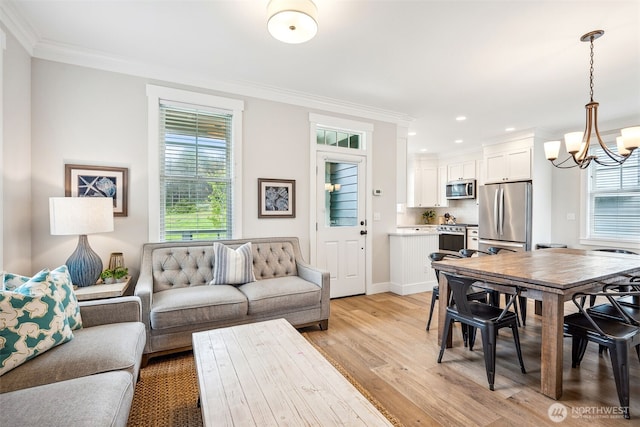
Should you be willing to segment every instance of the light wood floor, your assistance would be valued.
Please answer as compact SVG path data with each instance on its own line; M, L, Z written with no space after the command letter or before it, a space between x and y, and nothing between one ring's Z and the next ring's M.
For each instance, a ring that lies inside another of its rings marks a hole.
M619 405L608 354L598 355L597 345L590 343L581 366L577 369L571 369L571 340L564 338L564 394L559 402L567 407L568 417L561 423L553 423L548 415L550 406L557 402L539 393L541 317L534 315L533 301L529 300L527 325L519 329L527 375L520 372L510 330L501 330L497 346L495 391L490 391L487 383L480 336L472 352L463 347L459 325L454 328L454 347L446 351L441 364L437 364L437 317L435 313L429 333L425 329L431 293L398 296L389 292L368 296L358 296L332 300L329 328L326 332L311 328L303 329L313 341L341 364L377 399L406 426L448 425L453 426L536 426L547 425L582 426L587 422L591 425L624 426L640 425L640 367L634 351L630 360L631 421L617 416L613 419L601 414L587 420L572 411L608 411ZM565 307L565 313L576 310L569 301Z

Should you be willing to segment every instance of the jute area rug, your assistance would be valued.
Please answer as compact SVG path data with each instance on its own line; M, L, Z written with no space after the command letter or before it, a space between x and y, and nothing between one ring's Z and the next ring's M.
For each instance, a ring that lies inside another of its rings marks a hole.
M201 410L197 405L198 397L197 375L192 351L152 359L148 365L140 371L140 380L136 386L134 397L127 427L197 427L202 426ZM402 427L401 423L340 365L320 348L310 341L313 346L352 384L395 426Z

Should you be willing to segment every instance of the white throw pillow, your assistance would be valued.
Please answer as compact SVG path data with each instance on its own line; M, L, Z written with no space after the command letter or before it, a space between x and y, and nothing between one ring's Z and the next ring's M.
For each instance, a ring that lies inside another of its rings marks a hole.
M213 285L237 285L255 281L255 277L253 271L253 266L252 247L250 242L246 243L234 250L218 242L214 242L213 247L214 257L213 280L208 284Z

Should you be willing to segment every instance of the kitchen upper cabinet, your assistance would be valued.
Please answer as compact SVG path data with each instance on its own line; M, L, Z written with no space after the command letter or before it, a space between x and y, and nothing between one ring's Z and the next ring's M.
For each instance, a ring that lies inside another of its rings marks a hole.
M438 181L437 185L438 197L437 203L434 207L449 207L448 199L446 197L446 184L448 180L448 166L440 166L438 169Z
M449 164L448 167L448 181L452 181L466 179L476 179L476 165L475 161L468 161L468 162Z
M531 147L522 147L507 151L492 153L485 153L484 162L486 173L486 183L490 183L512 181L528 180L532 179L532 170Z
M407 187L407 206L424 208L433 207L447 206L445 183L447 179L447 167L438 167L436 159L416 156L409 160Z
M433 160L416 156L410 160L410 164L407 183L407 207L434 207L438 202L439 193L438 192L438 169Z
M429 167L421 166L416 172L416 178L414 198L414 207L434 207L438 202L439 195L438 188L438 169L434 167Z

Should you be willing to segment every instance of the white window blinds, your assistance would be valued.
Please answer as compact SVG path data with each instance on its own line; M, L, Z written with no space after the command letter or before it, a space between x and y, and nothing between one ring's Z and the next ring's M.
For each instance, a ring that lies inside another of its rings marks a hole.
M638 153L634 153L621 167L607 167L592 163L591 167L590 200L590 237L598 239L613 239L623 241L640 242L640 157ZM599 146L593 153L600 158L607 157Z
M195 106L171 105L160 103L160 213L160 240L190 240L231 238L233 225L232 196L232 127L233 115L232 111L201 109Z

